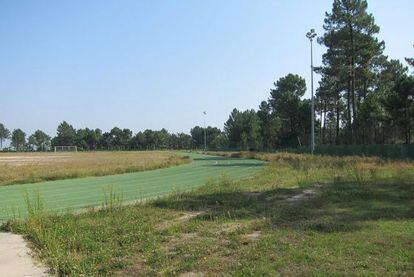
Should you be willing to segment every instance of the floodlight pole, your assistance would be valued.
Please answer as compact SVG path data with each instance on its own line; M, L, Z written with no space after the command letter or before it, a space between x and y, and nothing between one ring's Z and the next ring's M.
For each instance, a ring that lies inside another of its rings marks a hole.
M306 35L306 37L310 40L311 52L311 152L312 156L314 154L315 144L315 138L314 119L314 108L314 94L313 77L313 73L314 69L313 64L313 39L317 36L314 29L311 29Z
M208 150L207 149L206 134L206 111L203 112L204 116L204 151Z

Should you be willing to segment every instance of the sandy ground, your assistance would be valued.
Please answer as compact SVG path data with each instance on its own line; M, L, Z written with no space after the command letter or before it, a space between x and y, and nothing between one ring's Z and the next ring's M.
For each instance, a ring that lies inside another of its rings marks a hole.
M21 277L25 276L29 277L48 276L46 269L36 264L35 263L30 255L30 251L25 242L22 236L17 235L9 233L0 233L0 276L17 277Z

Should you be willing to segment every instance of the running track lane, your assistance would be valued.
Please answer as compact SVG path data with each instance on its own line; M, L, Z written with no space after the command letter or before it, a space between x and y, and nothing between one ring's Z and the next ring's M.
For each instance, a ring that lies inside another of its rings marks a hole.
M92 206L101 206L104 201L105 194L109 194L110 188L115 192L122 194L124 202L146 199L167 194L176 191L188 190L204 185L210 178L216 178L223 174L235 179L246 178L259 170L265 162L249 159L239 159L208 156L196 154L187 154L194 160L189 164L168 168L125 174L53 181L29 184L4 186L0 188L0 222L15 217L26 216L25 194L32 198L39 193L41 195L46 211L72 211Z

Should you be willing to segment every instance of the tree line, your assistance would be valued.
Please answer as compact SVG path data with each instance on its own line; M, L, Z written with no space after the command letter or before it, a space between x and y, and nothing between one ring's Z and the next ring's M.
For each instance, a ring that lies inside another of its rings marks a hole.
M316 143L320 145L412 143L412 136L414 128L414 77L401 61L392 59L384 55L385 43L377 38L380 28L375 22L374 16L367 11L368 5L366 0L334 0L331 11L326 13L323 26L324 32L316 41L327 49L322 58L322 65L313 68L321 77L315 97L316 116L315 120ZM75 129L65 121L58 126L56 137L52 138L39 129L26 140L26 135L20 128L10 132L0 123L0 148L4 139L11 138L11 145L17 150L46 150L55 145L75 145L84 150L202 149L204 145L204 131L207 131L207 149L243 149L268 150L282 148L291 148L310 145L311 121L311 100L304 98L306 87L305 79L297 74L290 73L274 82L267 99L261 102L257 110L240 111L234 108L225 124L223 130L213 127L204 128L197 126L191 129L190 134L181 133L173 134L164 129L158 131L146 130L135 134L129 129L114 128L104 133L99 129ZM405 58L408 64L414 68L414 58Z
M123 129L116 127L112 128L109 132L104 132L100 129L94 129L86 128L76 129L70 124L64 121L57 126L57 132L56 136L52 138L40 129L36 131L28 137L25 132L20 129L15 129L11 132L0 122L0 149L2 149L4 140L10 139L11 148L6 150L25 151L47 151L52 150L56 146L77 146L79 150L91 151L102 150L149 150L172 149L204 149L204 128L197 126L191 129L190 134L180 133L170 133L166 129L141 131L135 134L129 129ZM209 126L206 128L207 146L210 149L222 149L226 143L225 137L223 133L219 128Z

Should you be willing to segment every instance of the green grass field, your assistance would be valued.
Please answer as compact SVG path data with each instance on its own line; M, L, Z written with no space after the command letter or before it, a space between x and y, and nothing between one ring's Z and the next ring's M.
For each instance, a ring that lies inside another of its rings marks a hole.
M68 211L101 205L114 194L121 197L123 202L133 201L151 198L175 191L183 191L203 185L209 179L225 174L236 179L248 176L258 169L264 163L258 160L244 159L235 159L220 157L205 156L198 154L187 154L194 160L189 164L174 167L141 172L107 176L73 179L0 187L0 221L27 215L27 200L33 200L40 194L45 211Z

